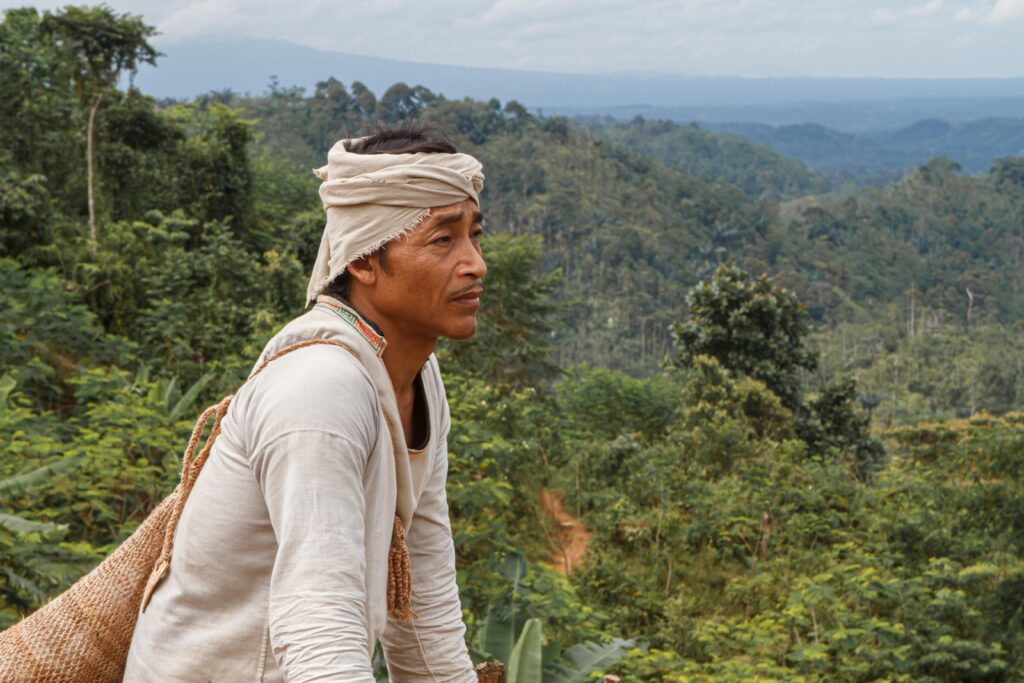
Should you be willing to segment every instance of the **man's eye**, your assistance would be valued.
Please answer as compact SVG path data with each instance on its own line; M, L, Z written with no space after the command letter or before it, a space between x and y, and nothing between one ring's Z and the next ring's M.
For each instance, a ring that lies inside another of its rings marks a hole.
M483 229L480 229L476 230L471 233L471 237L474 239L480 239L483 234Z
M450 243L452 238L449 236L441 236L434 239L432 243L439 244L446 244Z

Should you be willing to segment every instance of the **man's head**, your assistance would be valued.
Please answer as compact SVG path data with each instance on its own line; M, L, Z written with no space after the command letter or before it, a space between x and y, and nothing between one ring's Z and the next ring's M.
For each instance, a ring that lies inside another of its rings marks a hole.
M458 154L454 145L438 132L409 123L394 126L381 126L373 135L344 144L346 155L388 155L379 160L392 160L416 182L433 173L405 163L414 159L427 165L449 165L465 176L458 185L469 189L459 199L458 192L447 198L459 200L438 205L432 196L425 200L434 203L429 209L415 207L416 194L401 201L397 198L403 188L398 186L394 197L388 194L388 184L383 184L375 201L412 204L417 214L414 224L377 248L349 261L344 269L323 288L324 293L345 299L387 329L424 339L445 336L455 339L467 338L475 332L479 298L486 269L479 247L482 217L475 198L482 181L478 163L470 157ZM374 169L388 171L387 164L376 163ZM437 176L443 182L447 176L442 173ZM408 182L408 178L398 177L398 182ZM466 178L472 178L473 184L466 185ZM436 184L435 178L427 177L427 181Z
M380 252L354 261L348 265L351 281L349 299L357 308L371 316L375 321L416 337L436 339L441 336L457 339L469 338L475 331L483 279L487 269L480 250L481 214L475 202L467 198L461 202L431 209L431 213L414 229L386 245L384 261Z

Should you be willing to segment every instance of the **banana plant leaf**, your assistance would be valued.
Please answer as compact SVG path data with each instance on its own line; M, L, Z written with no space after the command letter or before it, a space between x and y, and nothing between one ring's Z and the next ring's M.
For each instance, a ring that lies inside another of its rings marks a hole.
M590 641L575 645L568 650L563 656L564 661L553 665L544 671L543 683L583 683L589 680L592 673L608 666L624 656L629 649L633 648L637 643L633 640L615 639L604 645Z

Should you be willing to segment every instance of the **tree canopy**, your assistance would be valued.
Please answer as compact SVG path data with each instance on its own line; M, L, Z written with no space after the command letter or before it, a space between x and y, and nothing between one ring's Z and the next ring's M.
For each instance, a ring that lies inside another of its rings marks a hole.
M498 654L547 682L617 674L630 683L801 681L942 683L1019 680L1024 673L1024 419L1024 345L1021 341L1021 158L1002 159L988 176L970 177L938 159L889 185L848 194L776 195L737 187L739 177L672 166L654 155L658 126L636 125L629 134L653 139L629 146L566 118L534 115L518 102L453 100L401 82L378 96L361 83L327 78L310 94L275 83L261 96L219 92L161 103L116 79L107 83L95 124L96 215L103 227L92 243L87 232L86 120L94 101L80 98L72 74L83 69L82 55L46 37L37 11L15 8L0 20L0 428L0 627L9 625L68 586L122 541L175 484L181 451L200 408L239 388L267 339L302 310L304 288L324 223L311 173L337 138L362 133L374 120L410 114L445 128L486 166L484 254L490 266L476 339L438 348L452 414L448 489L468 643L475 658ZM701 131L723 169L780 168L760 150ZM80 8L55 13L79 17L109 10ZM105 40L101 20L82 41Z

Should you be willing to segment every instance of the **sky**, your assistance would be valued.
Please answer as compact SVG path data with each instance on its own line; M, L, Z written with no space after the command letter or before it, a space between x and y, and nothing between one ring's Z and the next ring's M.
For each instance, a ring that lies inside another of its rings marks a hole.
M912 77L937 78L1024 77L1024 0L660 0L307 0L106 0L116 11L140 14L162 34L152 42L159 48L198 38L247 37L278 39L326 50L417 62L575 73L635 73L709 76ZM0 0L0 9L30 4L42 10L69 4L50 0L35 2Z

